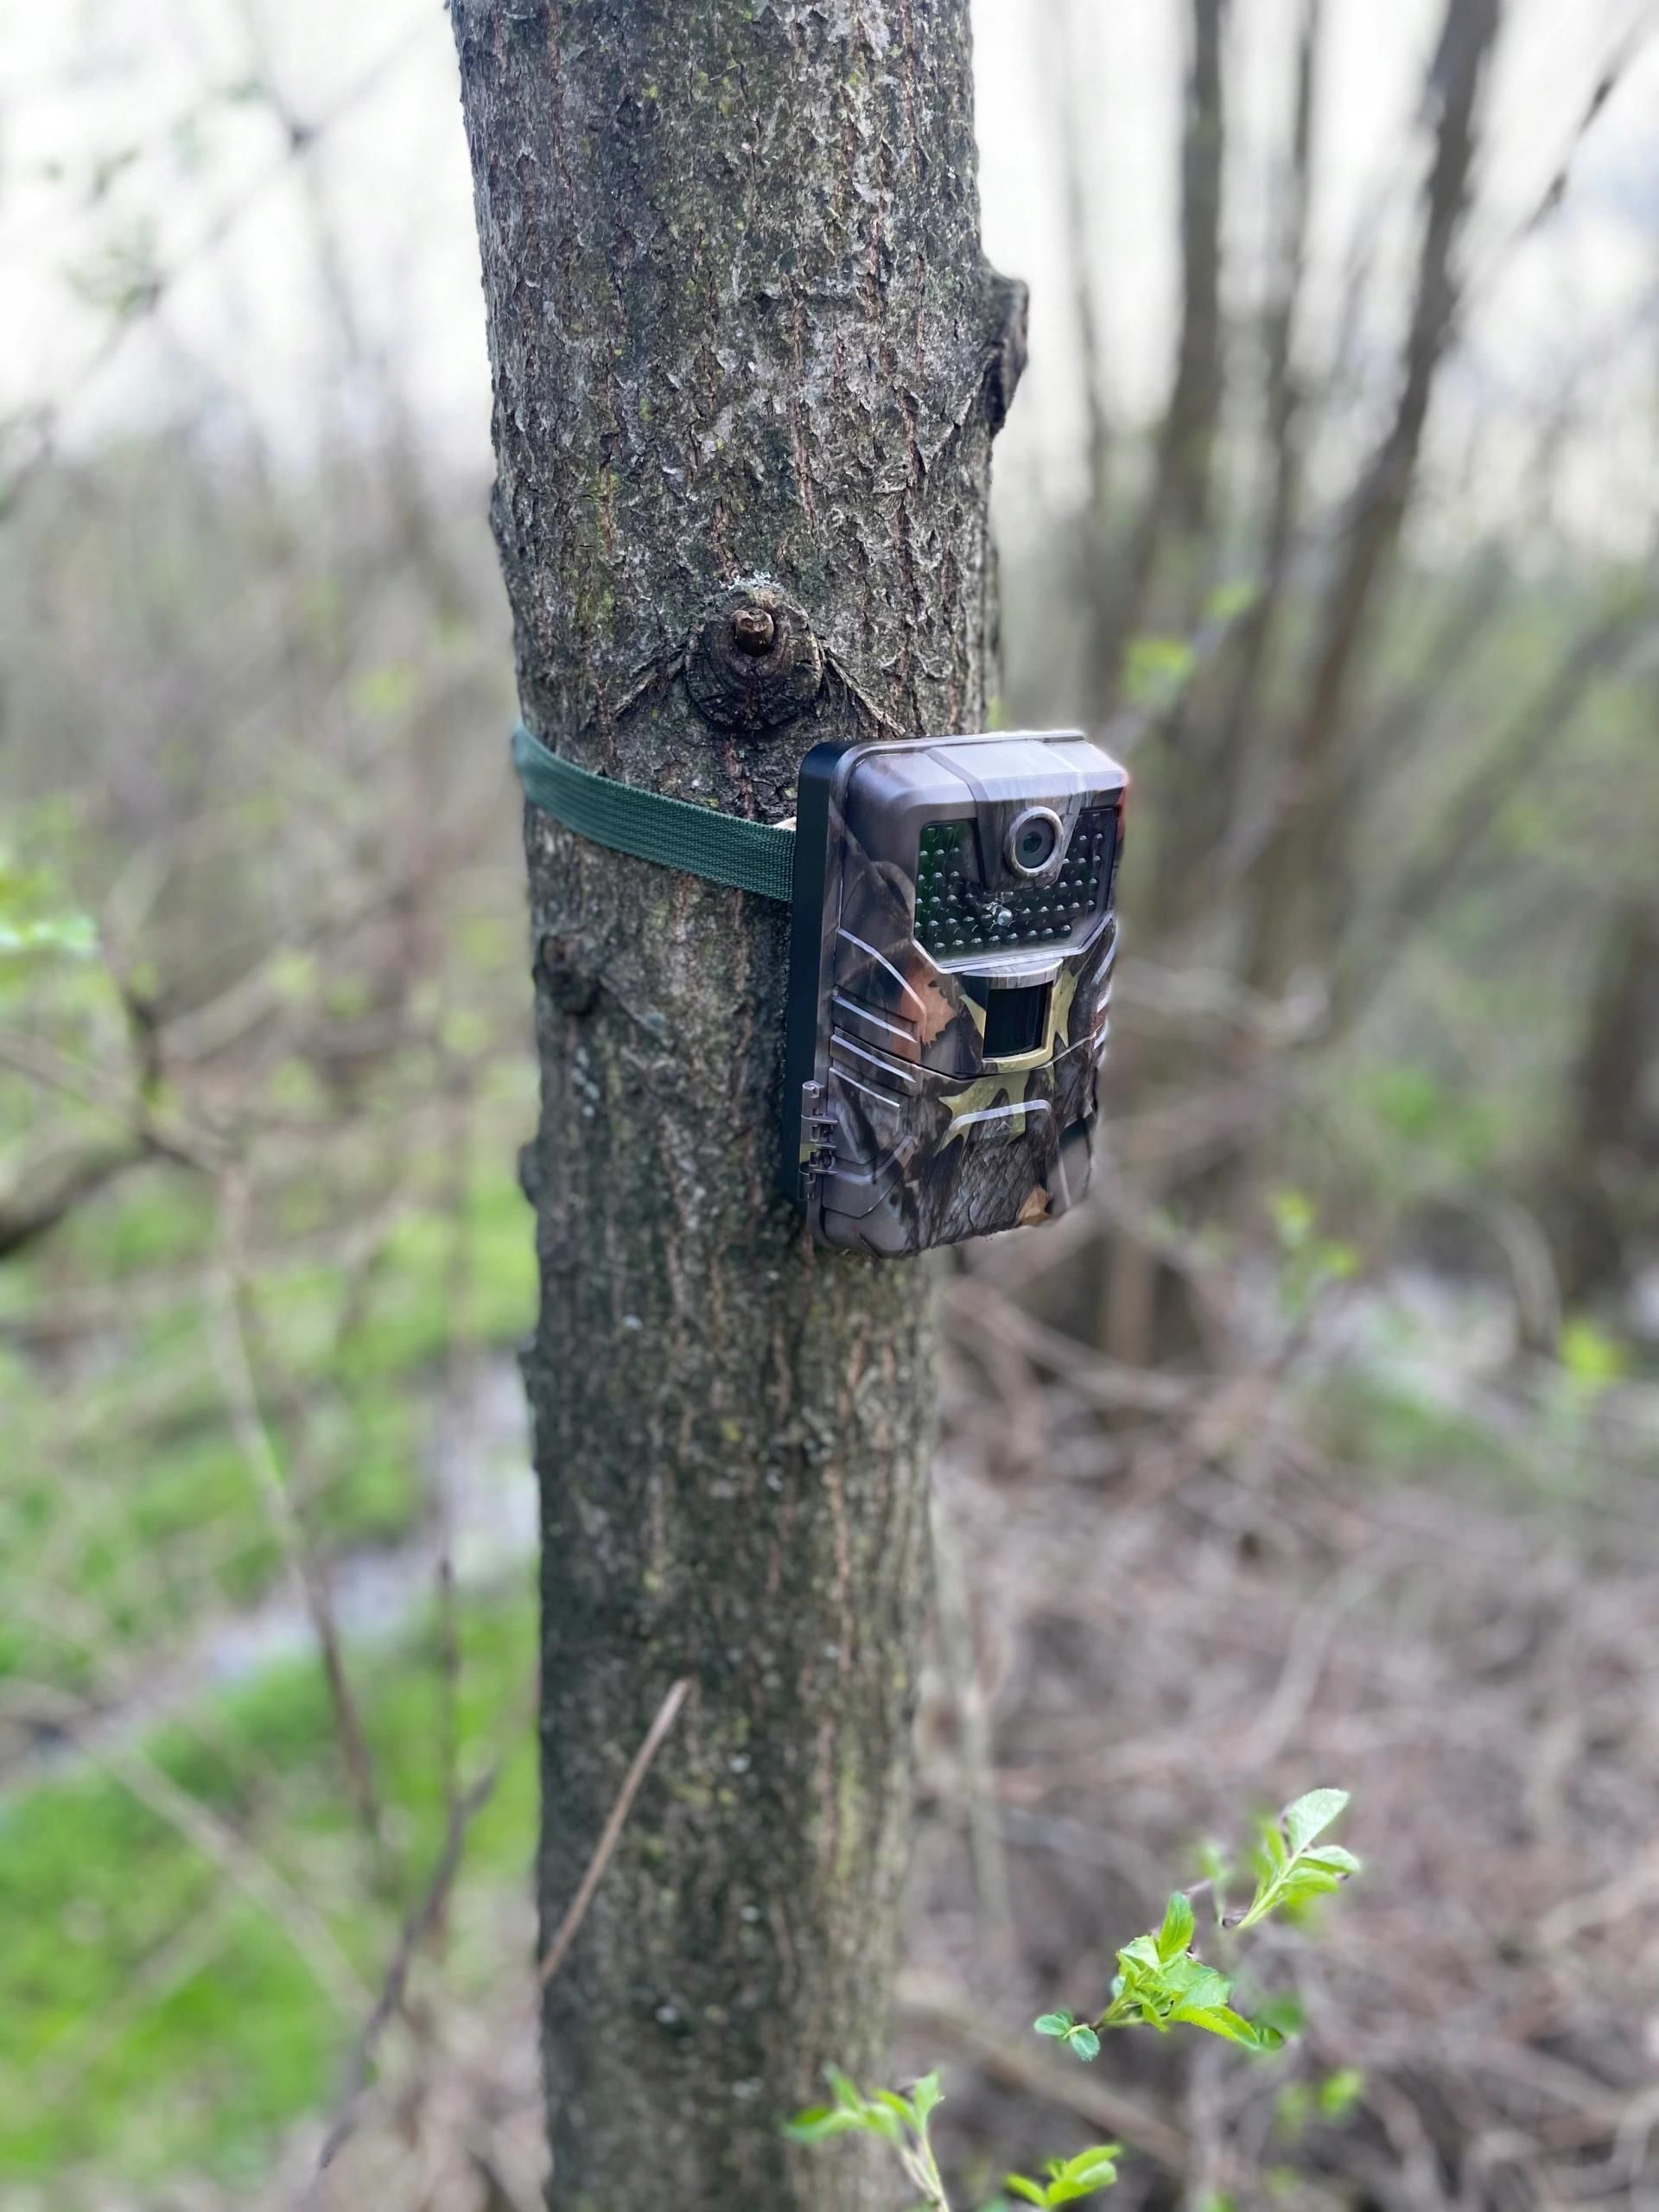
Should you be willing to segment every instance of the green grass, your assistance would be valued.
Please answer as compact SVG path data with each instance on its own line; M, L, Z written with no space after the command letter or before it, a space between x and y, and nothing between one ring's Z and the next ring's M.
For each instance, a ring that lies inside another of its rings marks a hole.
M371 1853L355 1823L326 1688L315 1661L284 1666L194 1711L142 1747L137 1776L105 1761L0 1804L0 2202L57 2202L71 2174L92 2167L136 2188L186 2170L249 2183L266 2170L281 2130L335 2094L343 2052L363 2024L404 1912L423 1885L442 1838L444 1719L432 1636L424 1625L399 1645L353 1660L390 1840L390 1858ZM119 1694L206 1615L247 1607L286 1570L258 1471L232 1417L217 1289L219 1225L205 1181L160 1163L120 1179L0 1276L0 1675L24 1688ZM482 1087L464 1160L374 1113L292 1154L286 1183L261 1183L249 1234L256 1265L247 1330L266 1427L315 1539L330 1553L397 1542L427 1511L433 1416L450 1362L508 1351L529 1325L536 1274L531 1218L510 1172L525 1100L512 1083L499 1097ZM533 1611L527 1586L513 1601L464 1611L459 1725L464 1771L515 1737L498 1794L473 1831L465 1879L498 1887L527 1883L534 1823ZM136 1785L150 1768L216 1822L217 1853ZM337 1965L319 1975L315 1923Z
M1413 1481L1443 1478L1453 1469L1503 1478L1515 1478L1521 1470L1513 1446L1471 1414L1440 1402L1402 1378L1357 1369L1344 1370L1320 1391L1316 1409L1328 1444L1338 1457L1381 1479Z
M178 1178L139 1178L86 1217L38 1262L0 1271L7 1314L44 1311L67 1282L120 1286L137 1269L132 1313L56 1347L23 1352L0 1344L0 1384L8 1413L0 1462L0 1671L81 1689L94 1681L101 1655L175 1636L207 1607L246 1604L270 1585L283 1564L257 1477L233 1430L214 1344L215 1315L200 1274L211 1252L212 1222L187 1205L175 1218L157 1194L176 1201ZM425 1505L424 1448L443 1362L451 1356L512 1346L532 1313L535 1264L531 1217L509 1173L505 1143L494 1162L472 1176L457 1218L422 1196L418 1165L410 1181L416 1197L365 1268L313 1257L265 1265L254 1295L257 1343L264 1349L270 1431L316 1539L333 1550L393 1543L416 1526ZM165 1295L140 1294L167 1268ZM424 1180L438 1184L442 1163L432 1162ZM285 1416L282 1398L303 1409Z
M185 2168L248 2180L262 2171L282 2126L331 2098L343 2052L359 2026L323 1988L283 1918L248 1897L211 1857L114 1775L102 1770L41 1786L0 1813L0 2183L38 2182L93 2161L135 2185ZM366 1854L353 1825L320 1669L312 1662L283 1667L159 1735L143 1756L251 1848L318 1916L371 1988L377 1986L403 1913L424 1885L444 1830L438 1677L423 1635L362 1669L365 1715L379 1786L397 1840L397 1877L388 1890L365 1878ZM464 1879L477 1884L528 1881L534 1822L533 1608L527 1594L510 1603L463 1613L459 1728L465 1764L499 1743L510 1746L500 1783L470 1835Z

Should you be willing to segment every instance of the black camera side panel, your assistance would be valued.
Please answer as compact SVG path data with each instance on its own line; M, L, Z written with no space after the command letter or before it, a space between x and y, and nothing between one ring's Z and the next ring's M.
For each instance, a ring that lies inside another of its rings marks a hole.
M826 899L838 898L838 884L828 881L827 867L830 821L839 771L850 748L842 743L825 742L814 747L805 756L798 776L796 823L779 1183L780 1193L798 1206L804 1203L804 1163L811 1147L803 1127L804 1087L812 1081L820 1046L821 971L823 957Z

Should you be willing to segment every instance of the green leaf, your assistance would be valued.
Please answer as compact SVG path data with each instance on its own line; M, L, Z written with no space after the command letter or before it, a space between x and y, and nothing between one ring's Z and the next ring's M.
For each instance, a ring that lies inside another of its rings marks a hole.
M1205 2008L1228 2004L1233 1988L1230 1978L1193 1959L1183 1958L1173 1963L1165 1978L1164 1988L1173 2003Z
M1268 1201L1282 1249L1294 1252L1306 1243L1315 1224L1316 1212L1313 1202L1305 1192L1287 1188L1270 1192Z
M1073 2177L1091 2165L1102 2162L1111 2164L1122 2155L1122 2145L1117 2141L1088 2146L1061 2164L1060 2171L1069 2177Z
M1622 1346L1586 1319L1580 1315L1567 1321L1560 1330L1558 1344L1559 1357L1570 1378L1589 1395L1597 1395L1620 1379L1629 1366L1629 1357Z
M1317 1897L1329 1894L1340 1885L1341 1877L1314 1868L1295 1868L1283 1877L1272 1898L1271 1910L1294 1912Z
M1123 659L1122 688L1128 704L1156 711L1173 706L1195 669L1198 658L1192 645L1183 638L1143 635L1130 639Z
M1133 1980L1138 1974L1151 1974L1154 1978L1160 1973L1164 1961L1160 1952L1158 1939L1150 1933L1136 1938L1117 1953L1118 1962L1127 1979Z
M875 2133L892 2145L903 2146L911 2118L908 2107L893 2093L883 2090L864 2106L864 2124L869 2132Z
M1291 2141L1296 2141L1304 2134L1313 2111L1313 2093L1305 2082L1291 2082L1281 2090L1275 2101L1274 2125L1278 2132Z
M1161 1961L1167 1963L1185 1953L1192 1941L1196 1924L1195 1914L1190 1899L1183 1892L1175 1892L1169 1899L1156 1942L1157 1952Z
M1042 2036L1062 2038L1069 2033L1074 2023L1073 2016L1068 2012L1052 2012L1041 2016L1033 2023L1035 2032Z
M1344 1878L1361 1872L1361 1862L1354 1854L1339 1846L1325 1845L1305 1854L1305 1863L1332 1872Z
M861 2116L865 2105L865 2099L855 2082L844 2073L834 2066L825 2068L825 2077L830 2086L836 2103L841 2108Z
M90 957L98 949L97 928L90 917L82 913L35 918L15 923L0 918L0 954L22 956L39 952L54 952L78 958Z
M1359 1869L1359 1862L1350 1854L1331 1847L1309 1853L1291 1866L1279 1878L1272 1901L1272 1909L1294 1909L1313 1898L1332 1893Z
M940 2074L935 2070L920 2078L912 2087L911 2103L918 2126L924 2130L931 2113L944 2099Z
M820 2142L838 2135L861 2129L863 2124L861 2117L839 2107L820 2107L804 2110L785 2123L784 2133L790 2139L804 2144Z
M1318 1269L1332 1282L1351 1281L1358 1274L1361 1263L1360 1253L1353 1245L1343 1240L1322 1239L1317 1248Z
M1041 2207L1047 2205L1050 2201L1046 2189L1027 2177L1011 2172L1005 2176L1004 2186L1030 2203Z
M1326 1788L1308 1793L1287 1808L1280 1823L1263 1823L1257 1888L1249 1907L1236 1923L1241 1930L1255 1925L1278 1909L1293 1908L1317 1896L1329 1893L1359 1868L1359 1861L1340 1847L1328 1844L1313 1849L1313 1842L1349 1803L1347 1792Z
M785 2125L785 2133L799 2142L816 2142L852 2131L874 2134L902 2152L912 2130L920 2133L925 2124L907 2101L889 2089L882 2088L868 2097L852 2079L836 2068L824 2069L836 2101L830 2106L809 2109ZM931 2077L937 2093L937 2077Z
M1267 2052L1281 2048L1284 2038L1273 2028L1252 2023L1229 2006L1179 2007L1172 2016L1173 2020L1196 2026L1255 2052Z
M1255 2009L1253 2018L1258 2031L1271 2027L1281 2044L1299 2033L1305 2023L1304 2009L1300 1999L1293 1992L1276 1993L1264 1999Z
M1116 2159L1120 2148L1119 2145L1096 2145L1066 2160L1052 2160L1048 2163L1051 2178L1044 2202L1052 2207L1074 2202L1113 2184L1116 2178Z
M1294 1859L1300 1853L1339 1816L1350 1802L1350 1793L1338 1789L1319 1789L1304 1795L1287 1808L1281 1818L1288 1855Z
M1363 2072L1356 2069L1345 2069L1330 2075L1319 2085L1318 2098L1320 2112L1325 2118L1337 2119L1344 2116L1353 2107L1363 2092L1365 2078Z
M1086 2062L1097 2056L1101 2047L1099 2036L1092 2027L1081 2024L1071 2029L1065 2039L1069 2047L1077 2057Z
M1107 2186L1116 2179L1116 2160L1121 2153L1122 2145L1115 2143L1091 2146L1059 2164L1056 2177L1070 2183L1085 2183L1094 2189Z
M1262 585L1251 578L1239 578L1224 583L1211 591L1205 603L1205 619L1211 622L1230 623L1253 607L1262 594Z

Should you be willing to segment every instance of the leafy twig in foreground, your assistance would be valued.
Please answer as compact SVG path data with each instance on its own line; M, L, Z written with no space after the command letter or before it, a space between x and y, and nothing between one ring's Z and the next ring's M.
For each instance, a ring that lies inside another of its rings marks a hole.
M1224 1904L1224 1869L1218 1864L1196 1891L1171 1896L1160 1926L1120 1949L1109 2004L1096 2020L1078 2020L1067 2010L1044 2013L1034 2024L1038 2034L1062 2042L1080 2059L1095 2059L1107 2028L1140 2024L1164 2032L1177 2025L1192 2025L1259 2054L1278 2050L1286 2039L1281 2028L1265 2018L1249 2018L1232 2005L1233 1981L1193 1953L1198 1924L1192 1894L1211 1893L1218 1927L1242 1932L1334 1890L1359 1869L1359 1861L1340 1847L1318 1842L1350 1802L1344 1791L1325 1788L1307 1793L1261 1829L1255 1891L1248 1909L1230 1916ZM910 2182L923 2193L922 2212L951 2212L929 2137L929 2122L943 2095L938 2074L925 2075L906 2094L882 2088L868 2094L833 2068L828 2071L834 2101L801 2113L785 2128L794 2140L810 2145L853 2132L873 2135L893 2149ZM1115 2183L1120 2145L1102 2143L1066 2158L1048 2160L1045 2179L1009 2172L1003 2185L1014 2196L1037 2207L1058 2207L1080 2200Z
M1271 2052L1284 2044L1284 2033L1269 2021L1249 2019L1232 2005L1233 1981L1193 1954L1196 1916L1191 1896L1179 1891L1170 1897L1161 1926L1120 1949L1109 2005L1093 2022L1077 2020L1068 2012L1046 2012L1034 2023L1037 2033L1061 2041L1079 2058L1090 2061L1098 2055L1103 2031L1141 2024L1163 2032L1179 2024L1194 2026L1255 2052ZM1249 1907L1236 1916L1225 1913L1219 1881L1213 1884L1221 1927L1242 1934L1281 1910L1292 1910L1336 1889L1359 1869L1359 1860L1341 1847L1317 1842L1350 1802L1346 1791L1323 1788L1306 1794L1261 1828L1255 1890Z

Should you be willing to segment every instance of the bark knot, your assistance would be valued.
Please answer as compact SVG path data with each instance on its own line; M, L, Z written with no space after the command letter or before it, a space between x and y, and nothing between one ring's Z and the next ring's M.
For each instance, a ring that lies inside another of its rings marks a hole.
M578 1019L591 1013L598 1000L601 986L601 973L589 947L581 940L550 934L542 937L537 948L536 973L549 999L560 1012Z
M686 683L692 702L707 721L742 733L774 728L799 715L816 699L823 678L823 654L805 613L773 584L756 579L730 586L704 609L693 627L686 652Z

